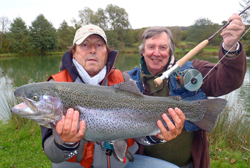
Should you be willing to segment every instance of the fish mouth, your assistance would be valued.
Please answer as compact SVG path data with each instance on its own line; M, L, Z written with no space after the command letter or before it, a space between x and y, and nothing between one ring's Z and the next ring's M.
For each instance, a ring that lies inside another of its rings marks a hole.
M28 97L18 97L18 100L22 101L22 102L14 106L11 110L14 114L17 114L23 116L34 114L38 113L38 109L35 104L35 101L32 100L27 98Z
M23 103L20 103L14 106L13 108L18 109L24 109L29 107L25 102L21 102Z
M35 101L29 99L25 97L21 98L17 98L24 101L16 105L11 109L12 113L13 113L20 116L21 117L27 118L32 120L38 123L38 124L48 128L52 128L51 125L51 123L54 123L60 117L53 117L53 114L50 118L49 115L46 119L46 116L40 113L39 114L38 108L35 104Z

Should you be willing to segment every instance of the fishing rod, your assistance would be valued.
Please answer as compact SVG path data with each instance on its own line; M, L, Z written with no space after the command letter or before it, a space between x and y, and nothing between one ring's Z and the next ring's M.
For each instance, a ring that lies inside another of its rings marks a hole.
M177 71L189 60L193 57L208 44L210 40L211 40L221 31L229 25L232 21L232 20L228 22L216 32L211 36L207 39L198 44L198 45L191 50L184 56L179 60L176 63L173 67L166 71L159 77L154 80L155 84L159 86L163 81L166 77L166 79L173 73ZM193 78L189 81L193 84L195 84L197 83L197 79L195 78ZM250 8L250 5L244 9L244 10L239 13L239 15L243 14L244 12ZM200 74L199 76L197 73L197 78L202 78ZM197 88L196 86L195 88Z

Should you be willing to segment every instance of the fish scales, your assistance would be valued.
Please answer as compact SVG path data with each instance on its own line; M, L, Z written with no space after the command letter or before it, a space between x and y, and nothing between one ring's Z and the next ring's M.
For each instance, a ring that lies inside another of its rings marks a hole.
M66 106L66 108L71 107L78 108L72 104L78 104L83 107L87 107L89 108L84 110L80 109L81 113L80 118L86 121L87 125L87 130L93 130L86 133L85 138L91 137L100 140L100 139L108 141L108 137L117 138L119 137L124 139L127 131L130 130L130 136L134 137L138 135L137 129L141 127L149 128L151 129L145 129L145 133L141 131L141 133L148 134L148 132L156 134L158 128L156 125L156 121L161 118L162 113L167 111L168 108L173 108L177 106L179 101L174 100L176 99L158 98L154 98L147 96L138 96L133 93L121 91L114 88L106 87L103 88L99 87L91 87L87 91L80 87L74 88L72 86L70 91L63 87L60 92L65 94L58 95L62 98L63 104L70 102L67 98L63 98L63 95L68 95L72 90L79 90L76 92L74 92L75 98L71 97L74 101L73 103ZM183 103L178 106L186 112L185 114L188 119L198 120L203 117L203 113L199 113L202 108L199 103L195 102L191 103ZM191 115L193 116L189 117L188 109L191 109L190 106L197 106L196 111L192 111ZM66 89L69 93L65 93L62 91ZM106 135L99 138L97 137L102 134ZM79 99L79 96L83 96L83 99ZM205 112L205 109L202 111ZM77 97L78 99L74 99ZM132 128L129 126L133 126Z
M111 141L117 139L124 139L157 134L159 130L156 123L157 120L161 119L161 115L169 108L179 107L186 115L186 119L192 122L197 123L199 127L208 131L211 131L216 121L218 114L222 111L226 104L224 99L209 100L189 101L178 100L177 97L154 97L142 95L138 89L134 82L129 81L116 85L110 87L89 85L73 83L53 82L44 82L26 85L20 87L15 90L15 96L31 100L34 95L38 95L40 98L39 102L44 98L43 102L50 101L51 97L59 98L63 106L61 110L65 113L68 108L72 107L80 112L80 120L85 120L86 124L86 129L84 137L86 140L95 141ZM12 111L20 116L24 109L18 109L18 107L13 107ZM214 112L215 116L208 114L206 118L206 112L210 114L214 107L215 106L219 108ZM202 122L203 118L209 119L204 126ZM38 102L34 102L35 109L39 109ZM59 112L60 110L51 109L51 113ZM36 121L34 116L32 120ZM45 125L40 122L41 125Z
M200 111L205 112L205 109L201 110L199 109L204 108L198 102L186 103L183 101L176 101L175 99L171 99L162 97L158 98L147 96L139 96L132 93L116 90L112 88L108 87L95 87L90 86L87 91L83 89L78 89L82 87L75 86L77 88L71 87L71 89L64 93L64 90L68 89L67 83L65 87L61 89L57 89L63 94L58 95L64 99L62 100L63 104L67 105L66 108L75 106L75 104L80 104L85 107L101 109L127 109L143 111L143 114L151 116L155 115L150 112L162 112L160 113L166 112L168 108L172 107L173 108L180 104L179 108L180 107L187 112L191 105L196 110L193 114L197 114L198 118L201 118L202 114L200 116ZM73 93L74 97L68 97L67 93ZM79 99L79 97L84 97L83 99ZM77 92L73 92L75 89ZM64 98L63 95L67 95Z
M159 119L161 114L166 111L166 108L161 108L159 113L151 113L152 111L149 107L155 108L155 103L153 103L147 107L141 105L139 109L135 112L135 107L139 104L144 104L139 102L140 101L146 101L146 99L142 97L138 100L138 96L126 94L122 91L115 91L115 89L111 89L106 87L103 88L97 87L98 91L98 94L96 94L96 88L92 87L87 90L81 89L76 93L74 93L75 97L70 97L71 101L70 101L62 95L67 95L68 93L62 91L67 89L63 88L58 92L63 93L58 96L62 98L63 104L66 104L65 109L69 108L67 107L81 108L74 105L75 104L89 108L82 108L78 110L82 112L81 113L80 118L86 121L87 129L86 133L85 138L91 137L98 140L109 140L105 136L98 138L99 134L107 135L113 138L117 138L119 137L126 138L124 135L129 129L133 137L138 135L137 129L141 127L147 127L152 129L145 130L145 134L149 132L154 132L157 130L156 123L157 119ZM71 93L71 90L77 89L72 87L66 91ZM84 99L74 99L81 95ZM108 95L110 99L106 99ZM136 114L132 114L133 111ZM94 130L89 132L88 130ZM154 127L149 127L151 125Z

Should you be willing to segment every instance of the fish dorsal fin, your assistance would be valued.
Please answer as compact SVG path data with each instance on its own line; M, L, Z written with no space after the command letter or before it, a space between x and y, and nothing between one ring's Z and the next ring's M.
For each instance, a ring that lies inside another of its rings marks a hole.
M116 89L120 89L119 90L128 92L133 93L140 96L144 96L143 95L138 88L136 82L132 80L128 80L130 81L123 82L112 86Z

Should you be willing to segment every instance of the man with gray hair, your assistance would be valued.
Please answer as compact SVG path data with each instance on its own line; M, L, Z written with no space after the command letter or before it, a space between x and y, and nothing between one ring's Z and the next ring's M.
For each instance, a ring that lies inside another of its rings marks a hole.
M207 96L217 97L228 93L240 87L243 83L247 65L246 56L243 45L239 40L245 28L240 16L234 13L229 19L231 22L222 32L223 41L220 46L218 55L220 59L225 56L225 58L217 65L201 60L196 59L192 61L189 61L179 69L182 74L190 70L196 70L206 77L200 89L194 90L196 91L190 90L183 86L183 82L180 78L179 73L173 73L168 79L164 79L162 85L155 85L154 80L162 75L165 71L173 66L177 61L174 56L174 44L171 32L165 27L152 27L145 30L142 36L142 43L139 48L140 56L141 54L140 67L133 68L129 73L133 80L137 81L138 88L140 89L143 94L151 96L180 96L183 100L193 101L201 99L207 99ZM155 136L148 136L141 139L147 142L149 141L155 145L147 146L141 146L141 154L161 159L179 166L182 168L210 168L209 147L209 143L205 131L200 129L191 123L185 121L184 128L179 136L171 141L162 144L162 140L166 136L160 133ZM149 168L149 167L146 161L140 163L145 168ZM129 163L128 167L139 163L137 162ZM175 122L175 126L178 127L178 123ZM163 132L168 130L162 130Z

